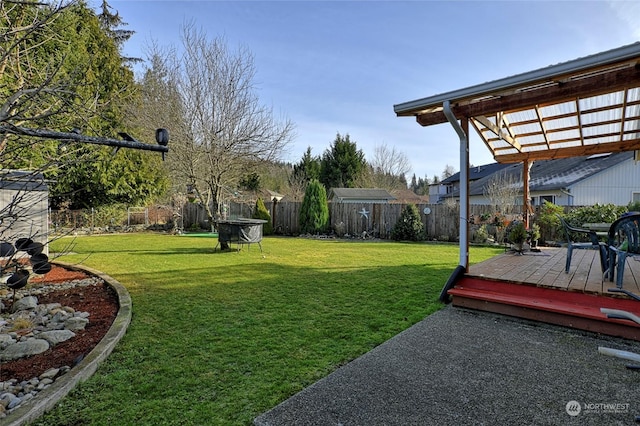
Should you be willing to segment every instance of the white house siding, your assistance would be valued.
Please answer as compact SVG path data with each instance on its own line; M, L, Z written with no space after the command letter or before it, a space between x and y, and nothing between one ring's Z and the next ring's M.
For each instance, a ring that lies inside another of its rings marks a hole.
M585 179L571 186L569 190L573 198L572 205L579 206L599 204L610 204L625 206L631 202L633 192L640 193L640 162L636 162L632 158L622 162L616 167L612 167L599 173Z

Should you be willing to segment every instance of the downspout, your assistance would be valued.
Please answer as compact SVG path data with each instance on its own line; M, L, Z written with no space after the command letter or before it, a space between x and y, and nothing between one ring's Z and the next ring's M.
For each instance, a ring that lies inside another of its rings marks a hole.
M467 135L458 122L455 116L451 110L449 101L443 102L443 111L447 119L459 136L460 142L460 215L459 219L460 225L460 257L459 264L466 269L468 268L468 251L469 247L468 238L468 216L469 205L468 186L469 152Z
M469 195L468 175L469 163L469 150L467 133L458 122L450 107L450 103L448 100L443 102L443 113L458 135L460 140L460 207L459 228L460 232L459 251L459 264L454 271L445 285L440 294L440 301L444 303L449 303L451 299L448 292L464 274L468 268L469 254L468 225Z

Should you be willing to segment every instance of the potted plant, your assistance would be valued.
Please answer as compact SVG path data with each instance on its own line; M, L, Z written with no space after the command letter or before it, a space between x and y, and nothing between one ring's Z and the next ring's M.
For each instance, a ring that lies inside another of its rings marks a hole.
M513 248L516 252L521 253L523 249L523 245L527 238L527 231L525 227L523 222L518 221L513 223L510 230L508 234L508 239L512 244Z

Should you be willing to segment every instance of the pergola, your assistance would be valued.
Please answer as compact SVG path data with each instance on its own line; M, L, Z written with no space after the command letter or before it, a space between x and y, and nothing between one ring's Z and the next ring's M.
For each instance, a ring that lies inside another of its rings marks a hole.
M396 116L414 116L420 125L427 126L448 122L453 126L460 138L461 203L460 214L460 266L466 270L468 266L468 145L469 123L473 126L498 163L523 163L523 218L528 221L529 202L528 185L528 172L533 161L626 151L640 150L640 42L611 50L517 75L429 97L394 105Z

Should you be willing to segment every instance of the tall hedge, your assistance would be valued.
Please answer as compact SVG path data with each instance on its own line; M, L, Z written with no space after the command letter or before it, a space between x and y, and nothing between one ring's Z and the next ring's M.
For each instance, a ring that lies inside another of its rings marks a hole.
M299 215L300 233L312 233L310 234L322 233L327 230L329 221L329 212L326 191L323 185L316 179L312 179L307 186Z
M258 198L251 218L258 219L262 219L267 221L263 226L263 235L273 235L273 226L270 214L261 198Z

